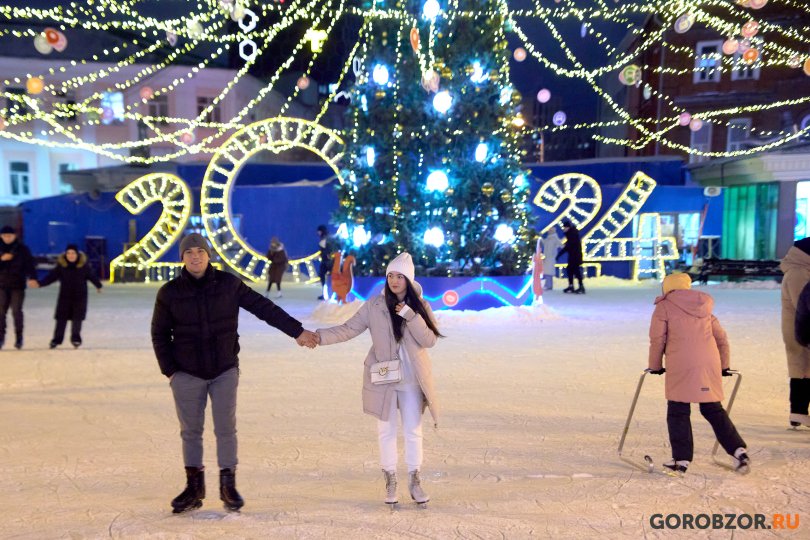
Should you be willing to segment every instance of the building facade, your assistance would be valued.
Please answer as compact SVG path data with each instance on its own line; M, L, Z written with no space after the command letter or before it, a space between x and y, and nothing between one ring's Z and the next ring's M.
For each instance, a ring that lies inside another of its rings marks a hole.
M112 64L88 63L76 65L74 61L0 56L1 90L0 117L29 114L30 120L15 126L6 126L0 137L0 206L15 205L26 200L69 192L74 188L62 176L77 170L104 168L123 164L128 156L154 157L167 156L177 152L179 147L171 141L162 141L143 147L128 148L120 143L152 138L157 130L176 133L187 120L196 119L229 85L233 86L202 120L210 122L228 122L265 88L264 82L249 75L239 77L236 70L210 67L196 71L186 65L171 65L158 70L135 86L126 83L143 73L150 66L138 64L121 67ZM45 84L60 87L68 80L64 72L69 71L72 80L93 79L90 75L108 71L109 76L78 85L65 92L39 94L37 104L55 110L64 104L73 105L97 94L102 98L93 102L106 112L97 122L69 115L62 118L59 129L39 118L15 96L25 95L28 74L47 74ZM240 123L244 124L277 115L288 98L275 91L270 91L248 111ZM156 121L153 129L123 114L125 105L134 104L133 110L146 116L164 119ZM284 114L305 118L312 116L312 108L293 100ZM200 152L172 157L171 161L178 163L207 162L211 154ZM147 100L140 98L143 88L156 89L173 86L173 91L157 95ZM193 130L194 139L199 140L217 133L213 127L199 127ZM81 141L104 148L104 153L91 151L69 136L76 132ZM37 143L25 142L16 138L22 133L36 136ZM215 149L227 136L219 135L207 145Z
M660 43L648 49L633 62L644 69L639 86L625 86L617 81L611 84L613 98L635 118L647 118L656 132L664 130L667 144L656 138L635 149L600 144L599 155L658 156L680 155L685 159L688 179L702 185L722 188L725 218L720 247L721 257L739 259L773 259L782 257L794 240L810 234L806 225L808 193L810 189L810 146L800 132L810 126L810 105L805 98L810 95L810 79L798 65L769 61L769 55L779 43L775 32L751 37L745 45L755 50L756 61L745 61L743 48L732 54L724 54L723 45L731 37L696 23L687 32L679 33L673 28L665 29ZM807 25L809 17L796 15L783 5L771 3L756 12L757 18L786 29ZM621 45L626 50L633 50L645 36L661 28L658 20L652 15L645 23L645 31L629 36ZM627 125L603 130L604 135L642 142L642 135ZM712 111L724 111L692 125L673 125L673 119L684 113L697 116ZM769 148L768 144L791 137L788 143ZM719 152L734 152L732 157L704 155ZM602 120L612 119L606 110Z

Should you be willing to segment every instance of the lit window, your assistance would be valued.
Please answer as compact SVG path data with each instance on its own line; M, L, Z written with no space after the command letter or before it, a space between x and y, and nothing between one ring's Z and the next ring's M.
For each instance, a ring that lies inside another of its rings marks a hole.
M11 195L18 196L30 195L30 188L29 165L27 162L10 162L10 171Z
M718 40L716 41L702 41L697 43L695 53L695 65L693 83L710 82L719 82L721 77L722 51L721 53L722 41Z
M120 123L124 121L124 109L123 92L106 92L102 94L101 105L102 112L101 119L102 124L107 125L114 123Z

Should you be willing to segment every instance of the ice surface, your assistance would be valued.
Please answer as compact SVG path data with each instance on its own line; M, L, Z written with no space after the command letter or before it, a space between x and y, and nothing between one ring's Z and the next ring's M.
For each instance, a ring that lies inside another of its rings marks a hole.
M787 431L787 372L780 332L779 290L777 285L704 286L716 298L716 313L731 338L732 365L745 376L731 416L749 445L754 470L742 477L711 463L712 433L696 409L693 414L696 458L683 480L643 473L617 459L616 448L639 374L646 364L647 329L658 284L634 285L608 278L586 281L587 295L563 295L559 289L546 294L544 307L438 314L445 338L431 351L442 410L439 430L425 426L424 488L432 496L428 510L418 510L408 499L403 463L400 472L400 510L391 513L383 503L383 478L378 466L375 421L361 412L360 391L362 362L370 343L367 334L347 343L310 351L244 312L240 328L242 348L238 414L240 461L236 483L247 503L241 515L225 514L218 497L214 439L209 417L206 434L207 496L203 508L187 515L172 516L169 503L184 485L178 428L167 380L159 373L148 334L156 285L114 285L91 297L83 347L48 350L57 287L27 291L25 348L0 350L0 538L146 538L150 539L309 538L731 538L731 531L658 531L650 528L649 517L655 513L800 513L810 508L807 481L810 464L810 430ZM662 379L648 376L625 447L625 456L652 455L658 465L668 457ZM357 306L328 306L316 301L318 287L285 284L285 296L277 302L312 328L333 324L351 315ZM743 538L809 538L808 525L803 519L799 530L779 532L734 531Z

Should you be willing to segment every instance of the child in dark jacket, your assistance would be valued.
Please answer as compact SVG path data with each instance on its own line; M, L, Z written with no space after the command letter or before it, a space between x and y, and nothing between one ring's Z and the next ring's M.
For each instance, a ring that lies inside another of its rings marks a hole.
M65 332L68 320L71 320L71 343L74 347L78 347L82 344L81 333L82 322L86 315L88 299L87 286L86 282L90 280L100 294L102 288L102 284L87 264L87 256L71 243L58 258L56 267L44 278L38 282L39 286L44 287L56 281L61 282L54 316L56 323L53 337L50 343L50 349L55 348L63 342Z

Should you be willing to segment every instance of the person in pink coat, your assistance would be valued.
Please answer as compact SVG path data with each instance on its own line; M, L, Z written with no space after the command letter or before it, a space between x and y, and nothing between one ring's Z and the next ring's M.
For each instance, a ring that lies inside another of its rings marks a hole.
M684 474L693 458L693 441L690 417L692 403L700 403L700 413L711 425L718 440L727 453L734 458L736 471L744 474L750 471L750 460L744 442L721 404L723 397L722 376L729 376L730 353L726 333L712 312L714 301L710 295L691 289L691 279L686 273L668 275L663 282L663 294L656 298L649 331L650 344L648 366L651 374L665 374L665 396L668 401L667 423L672 452L672 460L664 464L668 469Z

